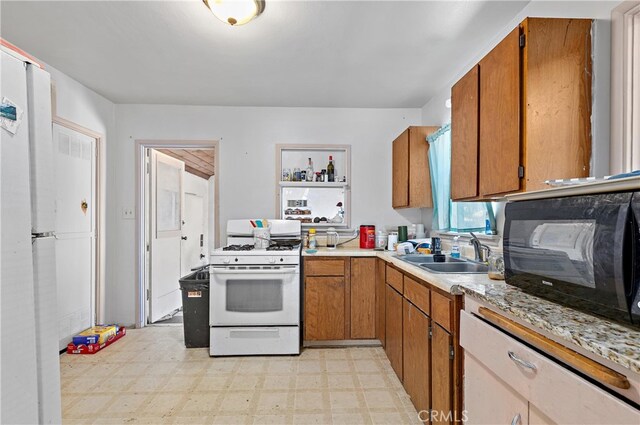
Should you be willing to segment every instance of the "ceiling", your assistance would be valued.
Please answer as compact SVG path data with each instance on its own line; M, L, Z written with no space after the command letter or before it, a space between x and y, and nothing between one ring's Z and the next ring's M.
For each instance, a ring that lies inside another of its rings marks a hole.
M208 180L211 176L215 175L214 171L214 149L156 149L160 152L184 162L185 164L185 171Z
M292 1L267 0L265 14L245 26L232 27L218 21L200 0L172 1L4 1L0 2L1 36L116 103L173 104L240 106L340 107L421 107L463 67L474 52L487 44L528 2L524 1Z

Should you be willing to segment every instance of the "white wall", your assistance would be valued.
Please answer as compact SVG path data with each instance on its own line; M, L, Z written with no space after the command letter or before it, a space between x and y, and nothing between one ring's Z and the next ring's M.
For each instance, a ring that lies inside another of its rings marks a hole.
M469 58L466 66L461 69L451 69L451 81L437 93L422 109L422 119L423 125L442 125L450 122L450 109L445 108L445 102L450 96L451 86L485 55L526 17L558 17L591 18L596 19L593 36L594 47L593 54L593 70L595 78L592 89L594 102L593 109L592 132L593 142L591 175L602 176L609 173L610 107L610 45L611 11L619 2L611 1L532 1L505 27L496 31L495 38L487 40L486 46Z
M110 233L108 229L112 227L114 218L107 206L112 205L109 189L114 176L113 167L108 166L108 158L111 154L111 139L115 133L115 106L112 102L54 68L45 64L45 69L50 72L55 89L55 115L98 133L103 136L100 154L99 175L104 190L99 200L102 230L99 250L101 254L101 266L98 271L100 279L103 283L104 291L101 302L103 311L98 319L108 321L112 316L110 309L114 307L113 298L113 287L108 283L112 281L112 273L108 267L109 249L116 248L109 244ZM64 285L64 281L57 284Z
M420 109L261 108L153 105L116 105L117 134L109 164L117 170L110 194L110 208L115 211L135 207L135 160L134 143L136 139L207 140L220 140L220 169L216 170L219 181L219 216L221 243L225 241L224 225L229 218L275 217L275 145L280 143L299 144L350 144L352 148L352 228L364 222L379 224L401 224L421 222L420 210L394 211L391 206L391 141L408 126L420 124ZM135 221L122 219L116 214L115 223L110 227L109 252L114 252L108 261L108 267L112 274L109 281L116 293L116 300L108 299L112 304L110 319L125 324L134 323L137 285L134 268L136 256L135 247Z

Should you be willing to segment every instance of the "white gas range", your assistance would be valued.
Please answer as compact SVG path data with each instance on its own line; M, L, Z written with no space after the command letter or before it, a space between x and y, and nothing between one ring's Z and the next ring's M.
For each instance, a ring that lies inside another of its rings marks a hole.
M211 251L210 318L210 356L284 354L300 354L300 248L301 228L298 220L269 220L271 236L270 246L265 249L254 249L253 228L251 221L247 220L230 220L227 224L227 246Z

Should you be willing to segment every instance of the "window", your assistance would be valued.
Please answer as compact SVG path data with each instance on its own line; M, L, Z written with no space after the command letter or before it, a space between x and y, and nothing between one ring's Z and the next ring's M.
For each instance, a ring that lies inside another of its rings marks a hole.
M447 124L436 132L428 136L429 147L429 162L431 177L434 208L432 228L442 231L464 232L477 231L484 231L487 217L492 224L492 229L495 229L495 220L491 203L479 202L452 202L450 192L451 178L450 174L451 166L451 125Z

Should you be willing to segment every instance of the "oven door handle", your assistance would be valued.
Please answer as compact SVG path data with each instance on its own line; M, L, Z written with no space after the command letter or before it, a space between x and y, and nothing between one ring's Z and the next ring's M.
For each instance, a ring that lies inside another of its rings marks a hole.
M275 269L233 269L215 268L211 270L212 274L217 275L227 275L250 274L270 275L279 274L294 274L299 272L295 266L291 268Z

